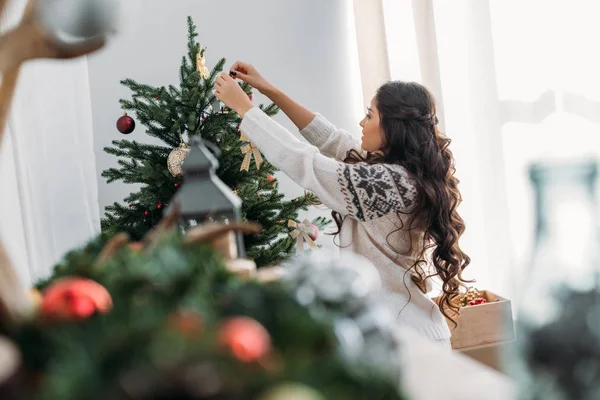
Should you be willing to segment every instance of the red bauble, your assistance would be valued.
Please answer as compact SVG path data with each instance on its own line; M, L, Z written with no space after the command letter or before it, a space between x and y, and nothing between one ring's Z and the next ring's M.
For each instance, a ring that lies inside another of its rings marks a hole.
M161 209L162 207L161 203L160 205L159 203L157 206L158 209Z
M253 362L263 357L269 352L271 345L270 335L262 325L253 319L246 317L234 317L227 320L220 328L218 334L219 342L230 349L234 356L242 362Z
M144 212L145 215L149 215L149 212L147 211Z
M174 184L175 187L179 187L179 184L177 183Z
M127 134L132 133L135 128L135 121L125 113L124 114L124 115L120 117L117 121L116 126L120 133Z
M106 289L98 283L88 279L67 277L57 280L44 290L42 304L42 311L45 318L53 320L74 320L88 318L96 312L107 313L112 307L112 300L110 295Z
M319 230L317 226L313 224L310 225L310 227L314 229L315 234L314 235L308 234L308 235L314 242L319 236Z

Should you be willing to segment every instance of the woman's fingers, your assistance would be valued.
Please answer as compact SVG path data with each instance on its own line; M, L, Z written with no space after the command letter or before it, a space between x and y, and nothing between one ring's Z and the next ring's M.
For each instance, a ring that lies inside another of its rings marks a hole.
M240 61L236 61L229 70L233 71L238 72L238 73L247 74L251 66L250 64Z

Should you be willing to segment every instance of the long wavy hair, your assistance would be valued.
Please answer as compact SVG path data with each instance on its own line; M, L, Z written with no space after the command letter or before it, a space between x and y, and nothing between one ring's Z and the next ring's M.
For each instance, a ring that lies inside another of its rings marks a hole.
M411 279L425 293L425 279L438 275L442 282L442 293L438 298L438 306L443 314L453 322L459 307L453 300L459 295L460 286L467 281L462 278L462 272L470 263L470 257L460 249L458 241L465 229L465 223L456 210L462 199L458 187L459 180L454 176L455 172L453 155L449 148L450 140L437 127L437 119L435 101L431 93L422 85L412 82L393 81L384 84L377 91L375 99L379 115L384 144L382 150L365 156L354 150L349 151L344 162L349 163L365 162L371 164L379 163L398 164L405 168L416 182L418 193L416 204L411 208L408 223L398 229L410 230L411 240L414 229L425 230L416 262L406 271L412 273ZM339 234L343 221L339 213L333 211L332 215L338 228L334 235ZM436 273L425 273L423 267L431 264Z

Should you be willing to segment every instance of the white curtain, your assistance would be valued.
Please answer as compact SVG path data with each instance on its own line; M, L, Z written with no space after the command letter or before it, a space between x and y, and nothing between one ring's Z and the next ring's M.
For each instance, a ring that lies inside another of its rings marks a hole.
M5 139L0 157L0 184L3 202L0 212L0 234L24 284L28 285L49 274L53 265L69 250L82 244L99 232L99 213L97 197L97 183L93 145L90 93L86 58L71 61L34 61L23 66L13 102ZM14 0L1 24L4 30L17 23L25 5L25 0Z
M464 201L459 210L468 225L460 245L473 259L466 275L477 279L476 287L490 289L508 297L517 298L518 284L526 273L532 244L534 223L532 193L526 169L535 160L559 155L580 156L586 153L599 154L600 148L599 62L595 49L600 26L596 21L600 5L597 1L533 0L354 0L360 59L387 63L387 68L369 69L367 61L361 61L365 102L369 101L377 86L388 79L411 80L423 83L436 95L442 128L451 138ZM360 12L366 7L381 10L377 13Z

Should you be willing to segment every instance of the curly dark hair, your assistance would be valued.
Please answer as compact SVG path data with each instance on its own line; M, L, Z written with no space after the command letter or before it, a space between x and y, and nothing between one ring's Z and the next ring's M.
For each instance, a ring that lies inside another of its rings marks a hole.
M438 275L442 281L442 293L438 298L438 306L443 314L452 322L459 308L453 300L459 295L459 288L467 281L462 278L462 272L470 263L470 257L460 249L458 241L465 229L465 223L456 210L462 199L458 187L459 180L454 176L455 172L453 155L449 148L450 140L437 127L436 107L434 97L424 86L413 82L392 81L381 86L376 93L375 100L379 115L384 144L381 152L367 153L366 157L354 150L349 151L344 162L349 163L365 162L370 164L381 163L402 165L416 182L418 193L416 204L410 211L411 215L407 225L399 228L408 230L412 236L412 230L416 228L424 231L422 247L417 260L406 272L412 272L412 281L425 293L425 279ZM343 221L339 213L333 211L332 215L338 228L334 235L339 234ZM423 272L422 266L428 266L427 257L431 259L435 272L429 275Z

